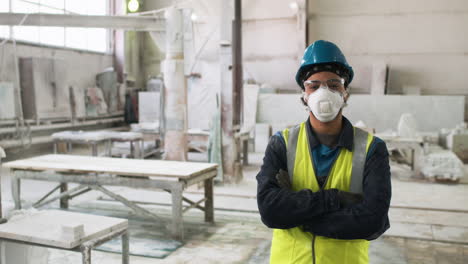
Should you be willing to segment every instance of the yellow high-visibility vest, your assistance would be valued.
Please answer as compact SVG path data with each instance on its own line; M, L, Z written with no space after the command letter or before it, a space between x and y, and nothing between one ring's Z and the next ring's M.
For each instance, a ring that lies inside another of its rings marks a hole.
M299 227L288 229L274 229L271 248L270 263L275 264L285 264L289 263L300 264L304 263L311 264L365 264L369 263L368 254L369 241L364 239L348 240L333 239L302 231ZM309 189L316 193L320 188L313 167L313 160L307 136L306 123L303 123L293 128L283 130L282 135L286 143L287 150L288 166L293 190L298 191L304 189ZM355 174L353 168L353 153L358 152L357 147L361 145L361 158L365 157L373 139L372 135L354 127L354 148L352 152L345 148L341 148L339 155L332 167L323 189L338 189L344 191L350 191L351 184L356 187L351 188L353 192L362 191L362 178L353 180ZM362 164L360 170L357 174L362 175L363 166ZM359 169L357 164L354 169Z

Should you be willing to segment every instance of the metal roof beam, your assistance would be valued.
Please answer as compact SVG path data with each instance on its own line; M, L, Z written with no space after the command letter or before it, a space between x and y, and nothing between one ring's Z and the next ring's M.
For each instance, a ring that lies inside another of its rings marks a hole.
M0 25L18 26L23 21L22 26L39 26L62 27L72 27L95 28L106 28L127 30L134 31L165 31L165 19L156 17L140 16L106 16L84 15L54 14L30 13L32 14L20 13L0 13Z

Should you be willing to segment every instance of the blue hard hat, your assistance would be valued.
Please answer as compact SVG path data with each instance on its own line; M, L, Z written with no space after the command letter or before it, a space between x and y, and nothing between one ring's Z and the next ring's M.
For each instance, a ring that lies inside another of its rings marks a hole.
M346 81L346 86L352 81L354 74L352 67L348 64L345 57L341 51L338 46L331 42L323 40L318 40L306 48L301 63L300 67L297 72L295 79L299 86L303 86L302 81L303 83L304 74L316 65L335 65L343 70L347 76Z

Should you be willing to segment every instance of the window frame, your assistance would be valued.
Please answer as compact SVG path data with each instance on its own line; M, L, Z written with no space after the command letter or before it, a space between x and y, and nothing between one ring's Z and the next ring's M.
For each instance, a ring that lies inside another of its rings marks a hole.
M64 26L60 27L56 27L63 30L63 44L58 45L54 45L49 43L42 43L40 37L40 32L38 41L31 41L23 39L15 39L16 43L42 47L69 50L101 54L113 54L113 39L112 29L104 28L105 32L105 49L103 52L102 50L90 49L88 44L86 44L86 48L80 47L75 47L67 46L67 29L76 27L67 27ZM66 5L67 1L77 1L75 0L63 0L63 9L58 8L50 6L45 3L41 3L41 0L35 3L30 0L15 0L19 1L37 5L38 9L42 7L60 10L63 12L59 14L78 14L67 9ZM105 15L111 15L111 8L115 0L106 0L105 11ZM14 26L6 26L9 28L7 36L1 36L0 39L11 39L12 36L15 37L14 30ZM8 12L13 13L13 0L8 0ZM95 28L88 28L83 29L97 29ZM79 14L80 15L86 16L86 14ZM87 37L90 33L86 32ZM103 0L96 0L99 1L105 1ZM36 26L39 28L41 26Z

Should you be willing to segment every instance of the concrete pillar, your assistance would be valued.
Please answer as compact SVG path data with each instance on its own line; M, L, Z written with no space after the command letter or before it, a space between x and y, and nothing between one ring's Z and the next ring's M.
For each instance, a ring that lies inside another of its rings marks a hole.
M232 25L233 11L232 0L221 0L220 33L220 84L221 106L222 145L222 151L224 178L226 182L234 182L234 167L236 156L236 143L234 139L233 124L233 95L232 62Z
M304 51L308 44L307 43L307 1L305 0L298 0L296 1L297 5L297 19L298 47L298 60L299 62L302 58Z
M110 31L113 36L113 48L114 52L113 57L113 62L114 68L117 73L117 81L121 83L124 81L125 54L125 46L124 48L125 40L125 32L122 30L116 30L114 29ZM125 6L126 2L120 1L111 1L111 5L112 15L125 15L125 10L126 10Z
M165 127L165 142L164 146L165 154L164 159L169 160L187 161L187 95L186 82L184 74L183 36L183 19L182 10L174 8L170 8L165 12L166 24L166 56L163 65L163 71L165 87L164 99Z

